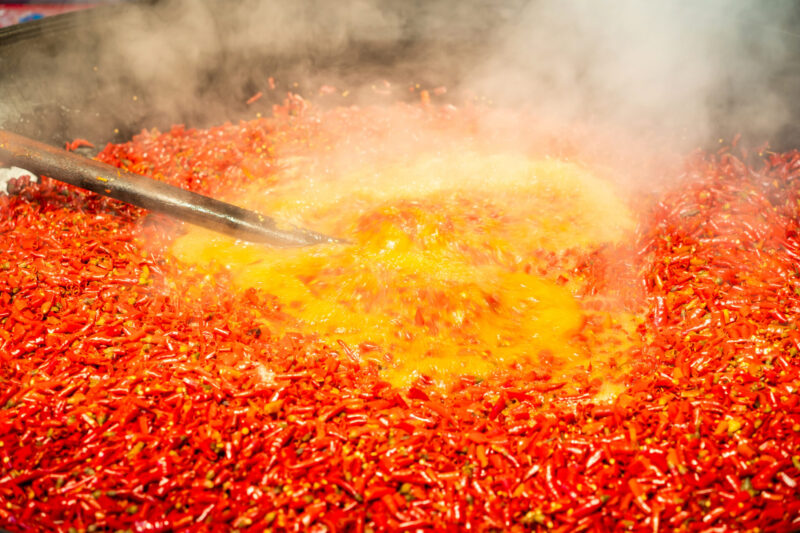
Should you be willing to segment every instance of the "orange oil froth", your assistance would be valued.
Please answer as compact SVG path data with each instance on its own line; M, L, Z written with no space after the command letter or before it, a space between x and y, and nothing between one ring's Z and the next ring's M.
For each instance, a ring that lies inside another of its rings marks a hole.
M588 316L578 297L581 279L568 279L547 266L545 258L566 249L587 250L625 238L632 226L631 215L610 186L579 165L556 160L532 159L515 153L452 152L415 156L324 179L289 179L263 192L255 187L239 200L243 205L347 239L350 244L291 249L272 249L240 242L195 227L175 242L172 252L184 262L229 270L238 288L256 287L276 296L292 322L267 326L316 333L333 345L341 341L363 358L379 358L387 380L398 386L409 385L422 374L446 384L455 374L482 377L516 363L542 364L543 357L563 371L591 363L598 369L626 340L613 339L613 349L596 340L592 346L574 340ZM604 318L615 323L624 338L634 327L633 317L621 312Z

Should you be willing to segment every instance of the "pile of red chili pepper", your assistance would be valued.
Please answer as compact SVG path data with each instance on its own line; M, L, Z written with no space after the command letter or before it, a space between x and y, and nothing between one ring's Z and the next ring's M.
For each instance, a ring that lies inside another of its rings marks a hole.
M644 288L641 364L631 372L628 389L609 402L593 399L591 392L563 394L547 373L523 367L491 379L460 378L446 393L421 381L409 389L395 389L380 378L376 363L359 363L344 349L301 334L276 335L260 325L251 309L282 311L273 297L259 290L232 291L224 276L201 280L169 258L168 246L176 228L141 211L46 179L0 196L0 409L0 527L15 531L164 531L194 528L211 530L382 531L455 530L500 531L657 531L800 530L800 330L800 151L736 156L724 152L694 156L683 180L645 210L631 264ZM206 194L237 185L236 169L249 148L270 140L270 121L202 130L176 128L165 134L146 134L125 145L106 147L99 158ZM602 254L588 254L581 268L602 283L611 275ZM185 288L203 282L201 297L187 298Z

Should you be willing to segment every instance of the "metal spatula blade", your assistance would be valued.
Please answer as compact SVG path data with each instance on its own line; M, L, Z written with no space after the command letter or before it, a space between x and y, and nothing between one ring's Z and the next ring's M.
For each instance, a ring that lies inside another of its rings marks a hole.
M0 162L20 167L39 175L43 175L90 191L244 240L285 247L344 242L338 239L308 230L281 223L268 216L146 177L0 129Z

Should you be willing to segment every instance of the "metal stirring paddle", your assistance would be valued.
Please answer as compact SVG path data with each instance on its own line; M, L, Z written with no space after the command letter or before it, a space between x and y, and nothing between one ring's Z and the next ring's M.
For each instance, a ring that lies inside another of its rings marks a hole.
M90 191L248 241L286 247L342 242L338 239L276 221L268 216L146 177L6 131L0 129L0 162L20 167L39 175L43 175Z

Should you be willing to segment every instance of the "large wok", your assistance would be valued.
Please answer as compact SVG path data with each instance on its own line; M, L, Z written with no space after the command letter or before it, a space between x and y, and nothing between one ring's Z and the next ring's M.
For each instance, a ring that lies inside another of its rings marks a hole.
M331 2L324 0L289 2L236 2L256 22L230 14L233 2L219 1L162 0L113 5L63 15L0 30L0 127L56 145L81 137L96 144L125 141L144 127L165 129L179 122L196 128L271 112L271 104L282 101L289 90L330 105L388 101L371 86L384 80L395 86L448 87L447 97L457 104L474 95L475 82L509 34L519 34L518 21L525 18L531 7L520 0L498 4L485 0ZM740 133L748 144L769 143L778 150L800 149L800 36L794 30L800 26L800 6L783 10L784 17L772 20L755 1L734 18L741 39L736 48L752 52L745 61L729 55L706 86L707 127L698 136L689 123L671 124L664 135L714 147ZM613 109L588 107L586 115L571 118L594 120L621 116ZM526 105L525 94L514 87L495 103L499 105ZM511 71L536 64L520 50L506 58ZM351 91L319 96L319 86L332 82ZM679 99L669 98L653 117L668 117ZM782 43L779 61L774 60L775 47L761 47L762 42ZM516 78L499 78L494 88L519 82ZM753 70L753 59L761 59L770 68ZM536 105L545 110L549 107L539 94ZM687 33L705 31L702 21ZM761 108L769 120L755 120ZM273 78L278 88L267 90ZM658 129L658 121L643 126ZM261 99L250 100L261 91Z

